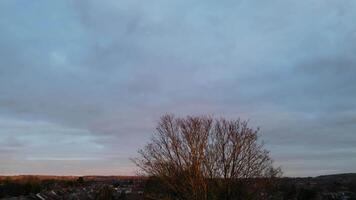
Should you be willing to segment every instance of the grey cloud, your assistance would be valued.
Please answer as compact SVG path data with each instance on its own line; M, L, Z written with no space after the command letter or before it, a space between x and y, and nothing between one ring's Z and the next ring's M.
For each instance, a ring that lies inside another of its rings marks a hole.
M333 152L348 148L353 149L355 125L355 82L353 77L355 73L354 44L356 27L354 23L356 4L351 1L289 1L275 0L267 2L247 1L162 1L144 2L143 1L70 1L37 3L29 2L24 6L15 1L4 1L0 3L0 93L0 120L28 121L30 129L26 138L29 144L38 145L33 151L33 157L42 158L55 157L60 158L68 151L79 152L80 148L70 147L70 138L74 137L82 144L88 145L82 154L72 156L88 158L89 152L98 156L118 152L124 156L120 159L128 166L127 157L135 154L137 148L143 145L154 129L155 123L161 114L174 113L178 115L195 114L210 114L235 118L251 119L251 125L262 127L262 137L274 153L280 151L290 153L283 157L275 157L279 163L288 157L297 160L293 155L294 148L307 148L316 156L330 147ZM291 165L286 174L309 174L327 161L322 155L317 162L310 161L301 171ZM30 172L38 167L36 163L23 160L26 155L19 153L10 155L15 160L5 165L9 168L15 164L18 173L25 169L20 165L29 165ZM21 128L12 129L11 136L2 126L0 135L19 142L23 134ZM40 152L40 148L48 147L52 136L62 142L46 155ZM66 161L68 173L84 168L74 160ZM345 151L334 155L346 160L351 155ZM57 160L52 162L41 161L45 168L61 162ZM329 170L339 171L351 167L331 166ZM35 140L40 135L45 136L39 144ZM105 174L111 170L99 164ZM47 125L37 126L35 120L41 121ZM27 148L18 146L13 149Z

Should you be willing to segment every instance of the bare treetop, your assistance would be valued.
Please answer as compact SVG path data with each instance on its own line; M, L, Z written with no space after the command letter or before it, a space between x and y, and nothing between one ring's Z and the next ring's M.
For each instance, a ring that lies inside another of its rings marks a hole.
M215 119L209 116L188 116L184 118L177 118L172 115L164 115L159 122L152 140L146 145L144 149L139 150L140 157L134 160L137 165L146 175L150 176L159 177L170 189L176 193L188 195L192 199L207 199L209 183L213 180L225 180L226 183L236 180L255 178L268 178L273 177L279 174L281 170L273 168L272 161L269 156L269 152L263 148L263 143L258 141L258 129L253 129L249 127L247 121L235 120L228 120L223 118ZM230 187L228 183L225 187Z

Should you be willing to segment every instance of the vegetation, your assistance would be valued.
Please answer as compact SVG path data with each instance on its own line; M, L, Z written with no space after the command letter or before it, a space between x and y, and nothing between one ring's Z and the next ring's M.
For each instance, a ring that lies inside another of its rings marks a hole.
M25 176L17 179L12 179L9 177L3 180L0 180L0 198L6 197L9 196L19 196L24 195L35 194L43 190L47 190L54 187L55 185L59 185L62 187L74 187L79 186L84 184L84 180L83 177L79 177L77 180L73 179L64 179L66 178L60 179L44 178L40 178L36 176Z
M30 193L36 193L40 191L45 185L41 185L41 183L37 178L33 177L29 177L20 181L13 181L10 179L6 179L1 183L0 188L0 199L1 197L10 196L15 196L26 195Z
M150 142L139 153L140 157L133 160L144 174L152 177L150 181L155 183L158 187L153 187L152 190L147 190L145 194L148 199L203 200L208 200L223 199L227 200L238 199L260 199L269 194L273 179L281 174L281 169L273 167L273 163L267 150L265 150L262 143L258 141L258 131L249 127L247 121L220 119L214 119L208 116L204 116L177 118L171 115L165 115L161 119L157 127L157 131Z
M100 188L100 189L96 195L95 200L113 200L114 198L114 192L113 188L107 185L104 185L104 186Z

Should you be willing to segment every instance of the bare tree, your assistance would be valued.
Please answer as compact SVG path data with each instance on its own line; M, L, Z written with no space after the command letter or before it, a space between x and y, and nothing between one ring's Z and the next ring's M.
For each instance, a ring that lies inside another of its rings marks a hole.
M262 180L276 176L280 174L280 169L273 168L273 164L268 152L263 147L263 143L258 142L258 131L248 127L247 121L220 119L214 119L208 116L190 116L183 118L177 118L172 115L164 115L158 123L157 130L150 142L143 149L139 150L139 157L133 160L142 171L146 175L157 178L165 188L157 194L153 193L149 194L149 198L154 199L200 200L215 199L237 199L240 183L246 183L254 179L254 186L257 179Z

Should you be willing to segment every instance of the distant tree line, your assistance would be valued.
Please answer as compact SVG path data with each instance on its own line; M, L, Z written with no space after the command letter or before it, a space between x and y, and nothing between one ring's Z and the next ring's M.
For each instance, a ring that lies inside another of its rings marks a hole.
M55 185L60 185L64 187L71 187L80 185L85 184L83 177L79 177L78 179L68 180L60 180L50 179L42 180L34 176L30 176L19 180L13 180L10 178L8 178L2 181L0 181L0 198L9 197L19 196L24 195L34 194L38 193L43 190L47 190L51 188Z
M30 179L19 182L20 181L13 181L10 179L6 179L0 183L0 197L2 198L8 196L15 196L26 195L32 193L36 193L40 191L41 190L41 186L40 181L34 178L32 178Z

